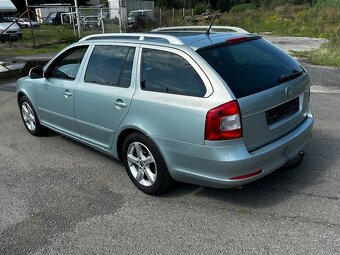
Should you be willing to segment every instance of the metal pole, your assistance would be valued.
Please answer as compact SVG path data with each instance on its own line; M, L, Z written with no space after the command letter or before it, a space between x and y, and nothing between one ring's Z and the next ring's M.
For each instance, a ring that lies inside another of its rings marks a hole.
M160 26L162 26L162 9L160 7L160 18L159 16L160 20Z
M75 38L76 36L76 32L74 20L74 15L73 8L71 8L71 12L70 17L72 23L74 34Z
M101 6L100 13L100 20L102 28L102 32L104 35L105 31L104 24L103 13L102 8Z
M78 6L77 0L74 0L76 13L77 24L78 34L79 39L81 35L80 23L80 20Z
M33 47L36 48L35 40L33 30L31 21L30 17L30 13L28 5L28 2L29 1L25 0L26 6L26 10L27 12L30 25L30 28L32 37Z
M122 7L123 9L122 5L122 1L119 1L119 20L118 18L119 24L119 32L121 33L123 32L122 25Z

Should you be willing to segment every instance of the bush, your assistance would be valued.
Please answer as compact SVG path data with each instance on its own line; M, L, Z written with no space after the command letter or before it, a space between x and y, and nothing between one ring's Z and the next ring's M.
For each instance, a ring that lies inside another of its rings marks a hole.
M259 6L264 6L269 7L267 6L273 7L285 5L305 5L303 4L313 5L315 4L317 0L255 0L256 5ZM333 0L335 1L337 0Z
M202 3L199 3L195 5L194 10L194 15L198 15L203 13L207 11L208 6L206 4Z
M340 7L340 1L338 0L317 0L317 3L316 1L315 7L320 8L333 7L338 8L336 7Z

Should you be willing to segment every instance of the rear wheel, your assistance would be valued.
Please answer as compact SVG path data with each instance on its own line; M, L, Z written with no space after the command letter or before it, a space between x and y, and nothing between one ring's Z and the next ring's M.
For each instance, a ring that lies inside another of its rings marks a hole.
M25 96L23 96L22 98L21 96L19 103L21 116L23 121L26 128L29 133L36 136L40 136L43 135L44 131L44 127L40 125L40 123L36 113L29 99Z
M171 176L169 175L167 167L163 158L157 147L155 145L149 138L139 133L134 133L129 135L124 142L123 149L123 159L126 170L131 180L137 188L148 194L153 195L159 194L169 188L173 182Z

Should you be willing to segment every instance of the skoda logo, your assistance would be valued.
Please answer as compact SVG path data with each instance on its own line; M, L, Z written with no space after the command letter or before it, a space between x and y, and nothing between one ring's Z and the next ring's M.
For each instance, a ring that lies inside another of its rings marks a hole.
M290 87L286 87L285 89L285 93L288 97L289 96L293 93L292 92Z

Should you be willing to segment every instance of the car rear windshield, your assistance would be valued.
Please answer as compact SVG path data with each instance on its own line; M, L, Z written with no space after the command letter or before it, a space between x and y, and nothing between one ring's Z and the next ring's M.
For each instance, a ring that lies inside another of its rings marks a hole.
M270 43L263 39L256 39L237 43L221 45L215 47L199 50L198 52L214 69L224 80L238 99L276 86L286 81L296 78L304 73L304 71L297 61L292 58L286 53Z

